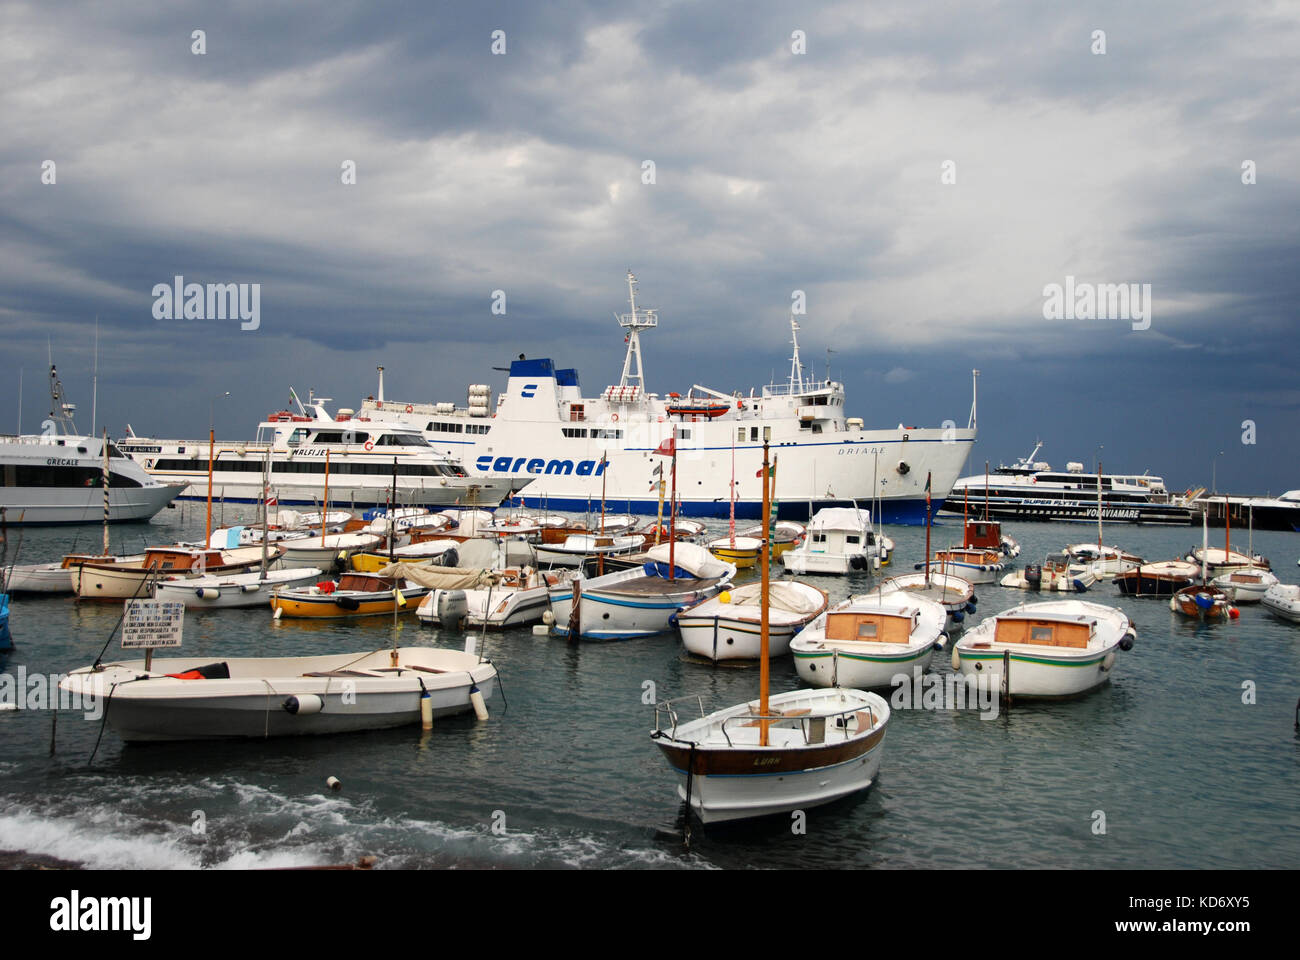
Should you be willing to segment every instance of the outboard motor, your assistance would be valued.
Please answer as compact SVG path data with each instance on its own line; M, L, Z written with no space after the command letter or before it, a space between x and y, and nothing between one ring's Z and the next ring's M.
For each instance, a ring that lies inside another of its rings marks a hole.
M1030 589L1036 591L1040 591L1042 584L1042 569L1040 564L1028 564L1025 568L1025 579Z
M468 615L467 599L464 590L438 590L435 594L434 607L438 621L441 626L461 630Z

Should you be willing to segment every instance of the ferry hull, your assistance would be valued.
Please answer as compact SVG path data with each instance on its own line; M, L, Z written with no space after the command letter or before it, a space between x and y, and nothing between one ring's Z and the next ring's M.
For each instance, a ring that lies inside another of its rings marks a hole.
M0 506L5 508L8 525L46 525L102 523L104 518L103 488L70 489L66 488L0 487ZM154 487L109 488L109 523L147 521L178 497L183 487L166 485Z

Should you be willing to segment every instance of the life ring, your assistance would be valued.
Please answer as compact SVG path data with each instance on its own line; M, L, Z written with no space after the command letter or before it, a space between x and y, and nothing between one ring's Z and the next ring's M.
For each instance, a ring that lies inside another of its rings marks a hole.
M737 400L737 410L744 410L745 408L743 400Z
M367 440L364 445L365 450L369 451L373 450L373 445L374 447L373 441Z
M662 415L657 418L659 423L660 423L664 422L664 418Z
M405 408L405 413L413 413L413 405L407 404Z
M376 401L376 408L379 409L383 409L383 401Z
M612 422L617 422L619 419L619 415L616 413L612 413L611 418Z

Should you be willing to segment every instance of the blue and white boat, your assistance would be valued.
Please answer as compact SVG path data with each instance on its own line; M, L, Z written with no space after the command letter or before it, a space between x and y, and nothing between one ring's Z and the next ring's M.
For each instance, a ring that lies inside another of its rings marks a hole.
M736 566L717 559L704 548L694 544L662 544L646 552L646 564L589 579L581 578L551 588L549 594L554 621L551 630L562 637L572 632L589 639L612 640L646 636L670 630L678 612L716 595L726 588L736 574Z
M933 476L933 499L940 505L964 466L976 433L973 414L967 427L865 429L862 419L847 416L843 383L808 378L798 355L797 324L792 321L793 354L788 382L731 394L697 384L683 397L645 392L640 335L658 326L657 313L637 305L636 277L628 275L630 311L617 319L627 345L621 378L595 396L583 396L576 369L557 369L551 359L517 359L510 364L508 384L494 402L489 384L470 385L467 406L385 400L381 380L378 398L365 399L358 415L374 423L388 421L419 429L432 447L462 461L472 477L511 481L526 506L581 513L600 501L603 482L606 499L631 513L655 515L660 499L658 461L649 455L676 430L678 516L727 517L731 511L734 449L735 516L758 519L763 489L757 474L765 429L779 456L775 490L781 519L805 519L825 507L855 508L879 500L878 523L924 523L926 476Z

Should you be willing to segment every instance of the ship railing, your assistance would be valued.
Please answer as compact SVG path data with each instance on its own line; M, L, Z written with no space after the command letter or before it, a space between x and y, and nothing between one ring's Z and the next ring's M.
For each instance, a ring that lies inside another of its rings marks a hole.
M830 713L804 714L780 714L762 715L754 712L726 717L718 727L730 747L735 746L727 729L728 724L738 723L746 727L755 727L765 722L770 727L784 727L798 730L802 733L805 745L822 744L826 742L827 726L843 731L847 741L850 717L862 714L868 716L868 730L874 730L878 724L874 708L869 704L861 704ZM836 721L832 725L827 721Z
M676 733L679 721L677 704L693 701L697 704L700 719L705 717L702 694L686 695L669 700L655 701L655 732L667 732L670 739L676 739ZM665 719L669 725L666 731L664 725Z
M811 393L836 387L837 383L828 379L820 381L811 381L805 380L802 384L776 383L770 383L762 388L764 396L783 396L787 395Z

